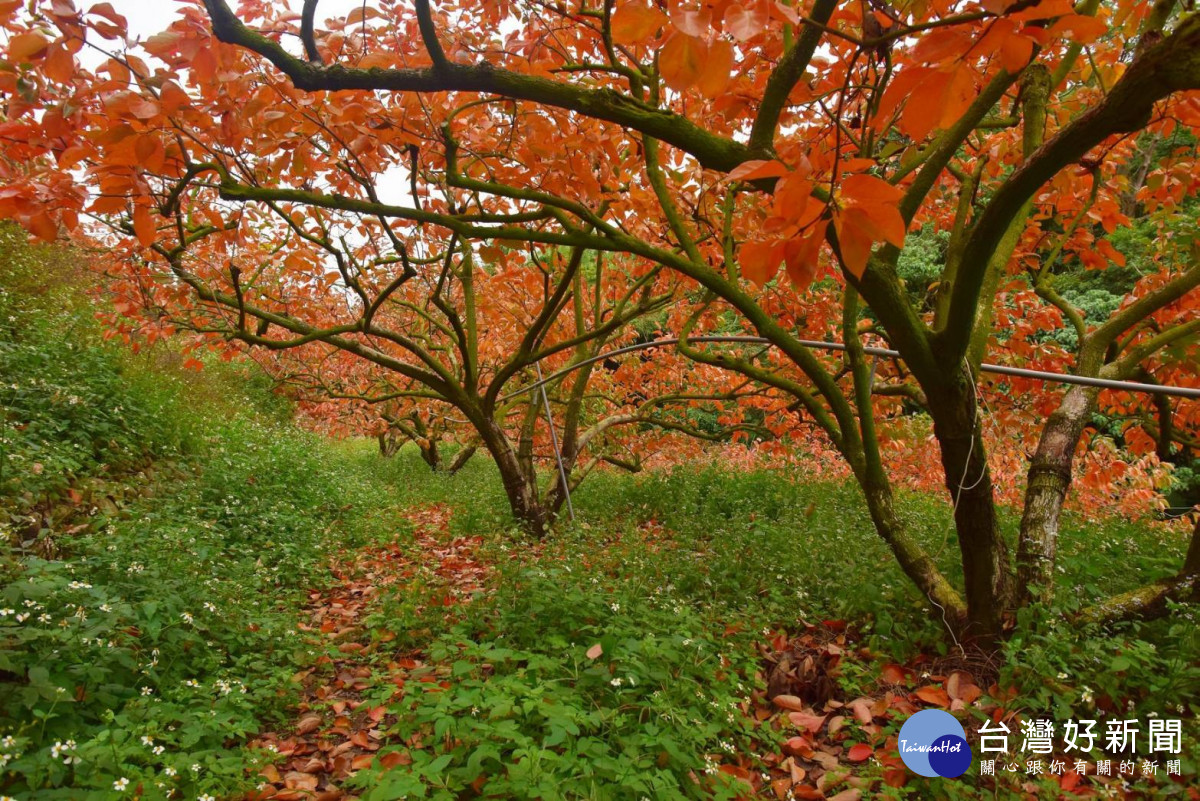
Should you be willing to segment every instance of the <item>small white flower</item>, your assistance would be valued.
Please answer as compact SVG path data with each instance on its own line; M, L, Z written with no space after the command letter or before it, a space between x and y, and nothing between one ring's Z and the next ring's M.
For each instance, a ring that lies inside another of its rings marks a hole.
M92 585L84 582L78 581L73 581L68 584L69 589L91 589Z
M610 682L611 686L618 687L622 685L622 679L619 677L614 677Z
M615 602L611 604L611 608L614 613L616 613L620 611L620 604Z
M165 747L161 745L156 745L152 750L153 755L160 755L164 753Z
M164 774L169 777L174 777L176 774L176 769L173 767L166 767L164 770Z
M1068 674L1064 672L1059 672L1056 677L1060 680L1065 680L1069 678Z
M198 797L198 801L217 801L214 797L208 794L204 794Z
M22 623L29 619L30 613L27 612L23 613L15 614L15 618L18 623Z
M48 614L44 613L38 616L37 621L41 623L49 623L53 621L52 617Z
M113 782L113 789L119 791L123 791L129 786L130 782L127 778L123 777Z
M141 688L140 693L143 696L149 696L153 694L153 690L150 686L145 686Z
M189 613L184 611L180 616L185 623L189 624L193 623L194 617Z
M106 613L111 612L111 605L107 604L102 604L99 608L100 611Z
M4 608L0 610L0 617L6 617L15 613L15 610L11 608Z
M216 606L210 602L205 601L203 605L206 610L210 612L216 612Z
M143 735L141 738L142 745L151 746L154 744L153 738L149 736Z
M198 763L194 763L189 767L193 772L198 773L201 771L201 765Z
M15 746L16 742L15 738L11 735L7 735L0 742L0 746L8 748Z

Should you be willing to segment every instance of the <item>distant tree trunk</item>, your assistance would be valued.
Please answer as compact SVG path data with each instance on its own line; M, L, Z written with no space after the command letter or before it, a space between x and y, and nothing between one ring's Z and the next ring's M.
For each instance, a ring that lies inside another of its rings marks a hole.
M447 469L447 472L452 475L462 469L478 450L478 444L474 443L470 443L459 450Z
M437 440L432 436L428 436L416 440L419 448L422 459L432 470L437 471L441 463L441 457L438 446Z
M399 450L403 446L404 438L389 427L389 429L377 435L379 446L380 455L385 458L392 458Z

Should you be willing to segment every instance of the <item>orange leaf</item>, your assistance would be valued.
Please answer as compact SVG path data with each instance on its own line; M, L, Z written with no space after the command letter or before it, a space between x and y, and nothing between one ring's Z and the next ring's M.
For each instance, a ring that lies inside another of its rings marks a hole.
M62 45L57 44L50 48L48 56L42 66L42 72L50 79L60 83L64 83L70 80L75 74L75 63L73 55Z
M669 37L659 54L659 68L664 80L670 88L681 92L696 84L704 70L708 47L704 41L677 31Z
M907 95L904 109L900 118L900 129L914 140L922 140L937 126L941 118L946 90L951 78L951 74L941 71L932 71Z
M919 689L915 693L917 697L929 704L944 707L949 707L950 703L950 698L944 689L931 685Z
M143 247L149 247L156 241L156 228L149 209L144 206L136 206L133 213L133 225L136 236Z
M774 208L775 214L791 222L798 222L806 210L813 187L813 183L797 173L789 173L784 175L776 185L774 195Z
M718 96L726 87L729 83L733 69L734 55L732 45L725 40L716 40L708 47L708 57L705 62L697 84L699 91L706 97L712 98Z
M1109 30L1107 23L1095 17L1074 14L1070 14L1059 19L1050 27L1048 32L1052 35L1068 32L1072 40L1080 44L1088 44L1093 42Z
M836 213L834 218L835 228L842 265L853 277L860 278L864 272L869 259L874 239L871 232L864 225L868 219L861 209L853 207Z
M855 204L861 205L875 203L898 205L903 197L902 190L877 176L861 173L847 176L842 179L839 188L839 195Z
M785 176L788 172L787 166L777 161L751 160L742 163L730 172L728 177L732 180L741 180L746 181L764 178Z
M724 23L724 29L739 41L745 42L761 33L766 27L768 16L766 9L761 5L748 9L736 3L729 6L725 14Z
M797 291L802 291L810 285L816 276L819 265L819 259L820 249L824 236L825 225L821 225L817 231L802 239L789 241L785 250L785 265L788 276Z
M52 242L57 238L58 232L58 227L52 219L45 212L41 212L30 217L24 226L39 240L46 242Z
M774 277L783 258L783 248L776 242L745 242L739 249L738 258L743 276L757 285L761 287Z
M1110 261L1122 267L1126 266L1126 257L1119 251L1106 239L1101 239L1097 241L1097 249Z
M817 715L801 712L792 712L788 714L789 720L798 727L815 734L825 722L825 716L821 715Z
M704 9L696 9L686 8L681 4L675 4L670 13L670 18L673 25L678 31L693 37L702 37L708 33L711 23L711 13Z
M44 53L50 43L47 37L38 32L31 32L13 36L9 43L8 54L9 60L13 62L27 61Z
M612 35L616 41L627 43L634 43L639 42L655 34L667 21L667 16L656 8L633 4L620 6L613 14L611 24Z
M1003 37L1000 47L1000 56L1002 65L1007 72L1012 73L1020 72L1028 63L1032 55L1034 44L1033 40L1025 36L1015 34Z

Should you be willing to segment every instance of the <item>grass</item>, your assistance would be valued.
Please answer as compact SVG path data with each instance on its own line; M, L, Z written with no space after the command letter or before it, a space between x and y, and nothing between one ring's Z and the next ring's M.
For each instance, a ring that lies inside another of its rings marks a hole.
M361 778L368 797L453 797L487 775L489 790L517 797L615 798L727 793L718 781L693 782L730 753L771 753L782 734L729 711L751 709L751 692L764 684L755 644L774 632L832 620L849 621L860 650L841 665L839 697L877 696L881 666L954 655L937 617L904 578L872 529L853 485L794 481L780 472L734 474L716 469L594 477L575 497L577 520L534 548L507 519L497 477L482 459L455 476L432 475L411 449L383 464L364 447L358 458L380 465L403 505L447 504L453 534L482 537L485 560L500 566L492 595L448 619L444 611L398 594L383 603L375 625L398 635L397 648L420 650L453 669L452 691L419 697L393 709L400 719L392 733L398 742L420 736L454 745L432 748L410 766ZM1131 624L1111 631L1075 630L1062 614L1084 602L1171 572L1182 557L1182 542L1153 527L1114 520L1098 528L1069 520L1063 531L1062 607L1043 612L1008 643L995 691L1007 710L1064 721L1102 709L1145 721L1151 714L1188 719L1193 744L1200 691L1200 643L1191 610L1152 624ZM899 499L900 511L953 575L950 513L941 499L908 492ZM960 784L916 779L892 794L922 797L985 792L976 766ZM598 642L606 656L593 662L584 652ZM560 712L558 722L542 715L547 706ZM536 777L512 766L538 765ZM1184 772L1195 770L1193 745Z

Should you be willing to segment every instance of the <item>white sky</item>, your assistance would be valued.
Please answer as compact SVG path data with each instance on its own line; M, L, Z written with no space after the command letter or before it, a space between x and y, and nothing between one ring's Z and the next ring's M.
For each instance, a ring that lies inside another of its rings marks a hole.
M177 15L182 4L176 0L109 0L114 9L128 19L130 37L145 37L163 31ZM324 0L318 6L317 23L329 18L344 16L354 8L362 6L362 0ZM290 0L287 4L298 12L302 4L301 0ZM230 4L236 6L236 2Z

